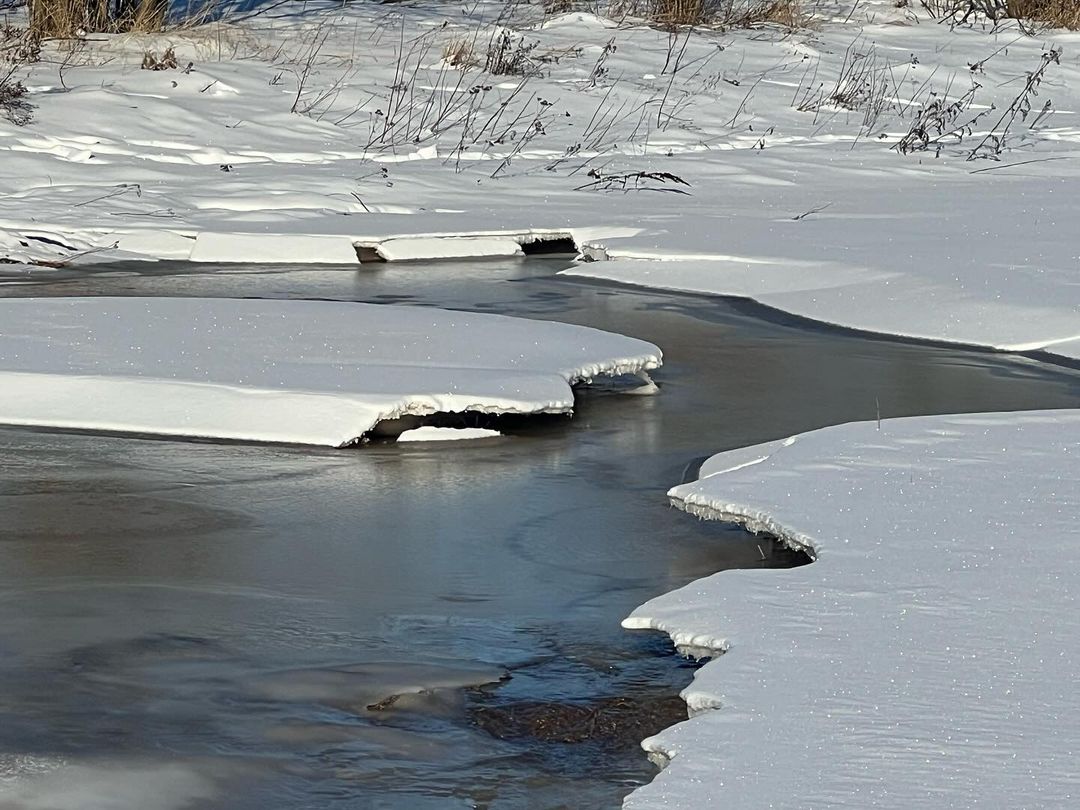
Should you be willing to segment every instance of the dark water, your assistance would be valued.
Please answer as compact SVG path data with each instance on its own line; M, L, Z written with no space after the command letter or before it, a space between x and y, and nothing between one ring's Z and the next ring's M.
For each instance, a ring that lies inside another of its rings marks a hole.
M605 701L626 694L647 702L685 686L692 672L657 636L620 631L621 616L651 596L721 568L792 564L795 555L722 525L695 521L667 507L664 491L693 473L694 461L714 452L845 421L921 413L1077 406L1080 374L1020 358L873 340L765 321L743 306L714 299L598 286L551 278L558 264L535 261L320 269L121 266L0 282L0 295L180 295L315 298L436 305L582 323L654 341L666 351L658 397L584 394L575 418L511 438L450 446L379 444L349 451L179 442L0 429L0 807L236 808L617 807L624 793L650 778L653 769L634 748L497 737L471 723L476 705ZM427 694L385 702L390 695L421 689Z

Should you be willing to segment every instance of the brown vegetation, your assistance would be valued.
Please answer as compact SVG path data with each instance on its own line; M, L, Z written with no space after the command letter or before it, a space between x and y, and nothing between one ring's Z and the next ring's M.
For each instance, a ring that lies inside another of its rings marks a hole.
M160 31L165 23L168 6L167 0L30 0L30 29L39 36L50 37L75 37L81 32L117 32L124 31L149 32Z
M28 97L28 89L16 75L26 63L37 61L40 56L40 39L30 31L4 23L0 27L0 114L13 123L20 126L28 124L32 120L33 108Z
M1080 0L1009 0L1006 4L1006 15L1011 18L1028 22L1041 24L1053 28L1064 28L1072 30L1080 29Z
M972 24L988 20L995 24L1010 20L1016 21L1024 32L1031 34L1046 28L1061 28L1080 31L1080 0L919 0L922 7L933 17L958 25ZM898 6L907 0L897 0Z
M801 0L615 0L613 7L616 16L640 16L661 27L669 29L690 26L711 26L723 28L741 28L772 24L790 28L802 26L807 22L808 16L804 11Z

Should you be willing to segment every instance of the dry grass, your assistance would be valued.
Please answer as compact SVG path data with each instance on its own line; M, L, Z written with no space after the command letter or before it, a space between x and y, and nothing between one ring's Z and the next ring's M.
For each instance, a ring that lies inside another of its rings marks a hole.
M33 108L29 100L27 88L17 76L25 64L35 61L40 57L40 40L31 32L6 23L0 24L0 115L15 124L21 126L29 123L32 118Z
M797 28L806 26L810 20L810 16L805 10L800 0L772 0L772 2L766 2L752 5L746 25L772 24L787 28Z
M496 27L490 37L484 62L484 70L491 75L520 76L533 76L538 74L538 57L535 53L538 42L527 43L525 39L508 29Z
M40 36L51 37L72 37L87 24L90 14L90 9L86 2L79 2L79 0L34 0L30 5L30 29Z
M655 22L665 26L699 25L707 22L712 13L707 0L654 0L649 11L649 18Z
M116 4L107 0L30 0L30 28L37 36L67 38L77 36L81 32L136 32L145 33L161 31L164 27L168 8L168 0L133 0Z
M159 32L164 29L168 11L168 0L136 0L131 9L114 20L117 30L130 32L145 33Z
M145 70L158 71L174 69L178 69L178 64L175 53L174 48L170 46L165 50L160 58L151 50L145 51L141 65L141 69Z
M545 59L544 55L536 53L537 43L529 43L511 30L496 26L488 36L486 50L478 51L476 42L481 32L475 32L470 36L453 39L443 46L442 56L444 63L451 67L464 70L482 67L484 71L492 75L532 76L538 74L538 64Z
M818 114L834 109L862 114L862 129L867 132L876 127L879 118L890 108L897 108L893 98L896 88L896 81L892 67L886 59L880 58L873 43L867 43L859 37L846 49L836 81L830 85L817 82L817 66L809 66L792 105L800 111Z
M21 126L28 124L32 120L33 108L27 97L28 93L27 89L23 83L14 76L17 67L13 66L6 69L0 68L0 114L16 125Z
M481 59L476 55L473 38L459 38L446 43L443 49L443 60L450 66L456 68L465 68L478 67L481 63Z
M1063 28L1073 30L1080 30L1080 0L1007 0L1005 7L1007 17L1030 23L1035 23L1054 28Z
M804 26L810 18L803 8L802 0L614 0L611 15L617 19L637 15L662 28L673 29L690 26L707 26L723 28L743 28L770 25L792 28Z
M934 18L958 25L970 25L988 21L997 25L1006 20L1015 20L1026 33L1033 34L1048 28L1058 28L1080 30L1080 0L919 0L923 8Z
M0 24L0 65L22 64L39 61L41 53L40 37L28 30L4 22Z

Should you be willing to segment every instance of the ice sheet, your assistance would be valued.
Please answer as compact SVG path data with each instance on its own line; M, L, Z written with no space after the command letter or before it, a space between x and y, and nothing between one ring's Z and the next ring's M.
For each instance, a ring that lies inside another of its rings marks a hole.
M489 315L396 306L330 302L136 298L0 299L0 423L225 439L341 445L356 441L379 421L407 414L476 411L492 413L559 413L573 410L573 385L600 376L655 368L661 361L660 349L641 341L583 327Z

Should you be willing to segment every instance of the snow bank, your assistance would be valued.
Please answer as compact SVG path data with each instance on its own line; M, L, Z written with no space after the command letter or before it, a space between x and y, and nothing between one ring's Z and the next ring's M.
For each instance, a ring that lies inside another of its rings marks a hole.
M126 298L0 299L0 423L78 429L339 446L354 442L383 419L440 412L561 413L573 410L573 384L603 375L629 373L658 367L662 353L652 344L592 329L548 322L420 308L331 302Z
M275 263L336 264L356 265L359 261L353 242L345 236L331 236L276 233L257 234L251 233L224 233L204 232L199 235L191 249L190 261L228 263Z
M1044 412L911 418L831 427L783 441L717 455L702 468L702 479L671 490L673 504L702 517L735 521L812 548L817 562L794 570L725 571L648 602L623 622L629 628L660 628L679 643L727 651L702 669L683 693L695 717L644 742L646 748L671 762L654 781L626 799L629 808L893 807L1070 806L1077 797L1075 752L1080 749L1080 724L1075 722L1080 583L1080 509L1074 484L1080 475L1080 412Z
M744 297L787 313L842 327L922 339L990 347L1010 351L1042 350L1080 360L1080 289L1069 281L1070 272L1031 271L1017 283L1013 269L984 267L974 272L947 271L933 263L912 263L905 271L889 268L890 260L868 258L865 266L764 256L753 257L733 256L677 261L620 260L593 262L565 270L562 274L634 285L724 296Z

